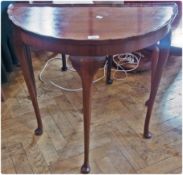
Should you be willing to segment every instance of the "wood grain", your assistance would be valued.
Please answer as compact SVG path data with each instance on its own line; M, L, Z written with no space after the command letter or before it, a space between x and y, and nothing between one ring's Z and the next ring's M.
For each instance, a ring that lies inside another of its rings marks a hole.
M129 74L127 79L123 81L114 81L111 86L107 86L104 80L95 84L93 90L93 104L92 108L93 112L91 120L91 132L90 159L91 173L181 173L181 160L182 154L181 150L182 144L181 138L182 134L181 118L182 114L181 107L181 57L175 57L173 56L169 58L162 80L155 104L151 126L154 137L150 140L143 140L142 135L144 118L142 117L146 109L144 105L150 90L150 72L146 72L138 74ZM82 106L82 96L81 92L70 93L57 90L53 88L52 91L44 90L37 77L44 62L43 58L38 59L34 57L33 64L35 71L38 96L45 131L41 137L35 136L32 129L36 123L33 109L30 100L26 94L28 94L22 76L21 71L17 69L10 77L10 83L3 85L3 89L6 95L6 101L2 103L2 173L68 173L78 173L83 160L83 129ZM56 61L52 63L57 71L51 74L52 66L47 69L46 79L53 79L55 76L62 80L64 75L65 81L71 81L69 72L66 74L60 71L61 64ZM76 83L77 79L72 79L72 83L68 87L74 87ZM79 75L72 73L75 78ZM101 73L100 70L97 74Z

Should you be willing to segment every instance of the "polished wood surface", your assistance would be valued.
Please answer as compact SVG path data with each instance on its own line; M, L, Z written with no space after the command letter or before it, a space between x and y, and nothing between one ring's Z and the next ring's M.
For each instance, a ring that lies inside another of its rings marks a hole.
M73 66L80 76L82 81L83 93L83 105L84 125L84 145L85 149L84 158L84 163L82 167L81 168L81 172L89 173L90 172L89 157L89 148L90 132L91 112L91 100L92 94L91 96L92 91L91 90L94 76L99 68L103 66L105 62L105 56L103 57L94 57L96 58L88 57L84 57L86 58L80 57L75 57L71 56L70 58L73 65Z
M130 37L136 36L143 35L161 28L168 23L175 17L176 13L176 8L175 4L164 6L158 5L154 6L141 6L137 7L132 5L133 6L109 7L50 7L49 5L42 7L29 7L29 5L21 5L20 4L9 7L9 16L14 23L21 28L27 31L35 33L40 35L67 40L103 40L124 39ZM90 39L89 36L97 36ZM130 18L130 24L128 23Z
M153 59L152 63L151 86L151 91L150 96L148 100L145 104L147 107L147 111L144 128L144 137L147 138L151 138L152 136L152 135L149 130L149 124L155 99L159 85L161 77L163 71L163 67L164 67L167 61L169 55L169 51L171 40L171 36L170 34L160 41L159 48L156 48L155 46L154 53L152 59Z
M46 50L50 50L58 52L62 52L73 55L95 56L112 55L123 52L129 52L150 46L165 36L169 32L170 28L171 22L175 17L177 13L177 6L173 3L164 5L160 4L156 4L152 7L148 5L137 7L133 5L126 5L119 7L93 7L88 5L84 7L62 7L62 5L48 4L46 6L34 7L38 5L18 4L9 7L8 13L10 18L14 24L24 30L21 35L22 41L26 44ZM45 41L46 36L48 37L46 43L43 44L40 40ZM102 19L95 18L102 15ZM26 32L24 31L32 31L32 33ZM134 27L130 27L132 23ZM131 23L128 22L130 18ZM126 18L130 15L129 19ZM29 38L31 33L31 39ZM90 37L95 37L91 39ZM74 46L77 45L77 48ZM48 17L44 16L48 15Z
M172 40L171 45L170 52L174 54L179 55L181 56L182 54L182 46L183 44L181 39L183 35L182 30L182 1L178 0L176 1L170 1L175 3L177 4L178 12L177 16L176 16L174 21L173 22L172 26L173 30L172 35ZM133 3L139 4L143 4L141 5L146 4L160 3L167 4L171 2L169 1L126 1L123 3L129 4L127 3L131 4L135 4Z
M9 6L8 13L14 25L14 33L16 52L20 60L23 73L32 101L37 119L38 128L35 130L35 134L40 135L42 134L43 128L37 101L37 95L34 78L34 75L30 59L30 47L35 47L40 49L60 52L70 55L72 65L77 71L82 81L83 93L84 133L84 163L81 169L82 173L90 173L89 154L89 142L90 130L91 106L92 82L95 74L99 68L104 63L106 55L113 55L119 53L135 51L156 44L159 40L159 54L156 55L157 64L153 67L151 91L149 99L146 103L147 107L147 113L144 128L144 138L151 138L151 134L149 130L149 125L151 114L161 77L163 69L168 58L171 41L171 25L177 13L177 6L173 3L164 5L162 4L155 4L150 6L146 5L141 6L133 5L126 5L118 7L101 7L88 5L88 6L78 7L70 7L55 5L42 4L35 8L35 5L23 4L16 4L12 6ZM131 27L129 20L134 23L135 27ZM107 57L110 59L113 57L109 56ZM100 11L101 15L97 15ZM111 26L109 29L105 27ZM101 24L99 21L98 21L100 17Z
M148 97L150 90L150 80L151 72L149 71L138 74L129 74L126 80L122 81L114 81L112 85L108 86L105 85L105 80L99 82L94 85L92 99L93 99L91 125L90 148L90 161L91 173L100 174L106 173L129 174L143 174L147 173L152 174L180 174L182 170L182 121L182 105L181 101L182 87L182 75L181 68L182 58L172 56L169 59L164 71L152 114L151 130L154 135L150 140L142 139L145 108L143 104ZM43 65L49 53L45 53L36 57L33 55L33 64L37 88L38 100L44 126L44 132L42 136L35 136L32 130L36 125L35 116L22 74L20 69L17 69L11 74L9 83L2 86L7 98L2 104L1 115L1 145L1 173L34 173L59 174L80 173L79 169L83 161L84 152L83 147L83 133L82 92L68 93L59 90L49 85L44 85L39 81L38 76ZM54 80L62 85L72 88L77 88L81 87L81 82L79 77L76 72L60 72L61 60L55 60L50 65L44 74L46 80ZM97 73L98 78L104 72L100 69Z

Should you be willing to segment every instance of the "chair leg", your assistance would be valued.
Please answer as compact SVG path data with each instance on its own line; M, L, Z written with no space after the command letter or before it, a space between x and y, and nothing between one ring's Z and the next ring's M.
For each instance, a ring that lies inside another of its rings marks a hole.
M108 56L106 57L107 59L107 63L108 61L107 66L107 73L106 80L106 84L112 84L113 82L113 80L111 78L111 73L113 58L113 56Z

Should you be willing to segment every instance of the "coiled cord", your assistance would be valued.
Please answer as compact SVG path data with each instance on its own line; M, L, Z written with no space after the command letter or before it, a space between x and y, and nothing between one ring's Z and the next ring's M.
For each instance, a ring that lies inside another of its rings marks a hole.
M112 76L114 80L123 80L127 78L127 73L136 70L139 66L141 58L145 56L143 55L139 52L135 52L133 53L128 53L118 54L113 56L113 62L115 63L116 67L116 69L112 69L114 73L113 74ZM125 75L125 77L123 78L116 78L116 73L118 73L119 72L123 72ZM133 68L126 70L125 68L125 64L133 64L134 66Z
M140 61L141 58L145 56L140 53L141 52L133 52L135 53L130 53L118 54L113 56L113 62L115 63L116 67L116 69L112 68L113 74L112 73L112 78L115 80L122 80L126 79L127 75L127 73L133 71L138 68ZM48 83L49 83L55 87L56 87L59 89L70 92L75 92L82 91L82 88L72 88L74 89L64 87L59 85L55 82L51 80L45 80L43 75L46 69L50 63L51 62L57 59L61 60L60 59L62 58L55 57L48 60L47 60L40 73L39 76L40 81L45 84ZM107 61L106 60L104 67L102 68L103 70L103 76L93 81L93 83L96 83L101 80L105 78L106 76ZM66 63L68 70L66 71L71 71L75 72L76 71L72 66L68 64L68 59L66 56ZM123 72L125 75L125 77L123 78L116 78L116 73L118 73L119 72ZM134 68L126 70L124 65L126 64L133 64L134 66ZM49 90L46 88L45 88L45 89Z

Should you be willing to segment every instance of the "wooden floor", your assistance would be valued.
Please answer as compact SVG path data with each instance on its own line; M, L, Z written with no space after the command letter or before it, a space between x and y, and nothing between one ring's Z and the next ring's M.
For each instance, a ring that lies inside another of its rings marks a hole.
M123 81L116 81L111 85L106 85L104 79L94 85L93 96L90 154L91 173L181 173L182 169L181 164L182 131L181 90L181 57L171 57L166 67L155 104L150 127L153 134L153 138L148 140L142 138L143 127L146 109L144 105L149 93L150 72L135 74L129 74L127 79ZM44 126L44 134L41 136L35 136L33 131L36 127L36 121L32 106L28 96L27 90L20 70L18 69L10 76L11 82L3 86L6 97L6 101L2 103L2 173L79 173L81 164L83 163L83 130L82 107L82 96L81 92L65 92L52 87L52 91L50 85L43 85L38 79L38 75L45 60L43 54L41 59L37 59L33 58L38 92L38 99ZM76 73L63 73L59 71L61 64L59 60L55 60L46 71L45 78L54 80L67 87L80 88L80 82ZM99 74L103 73L100 70Z

